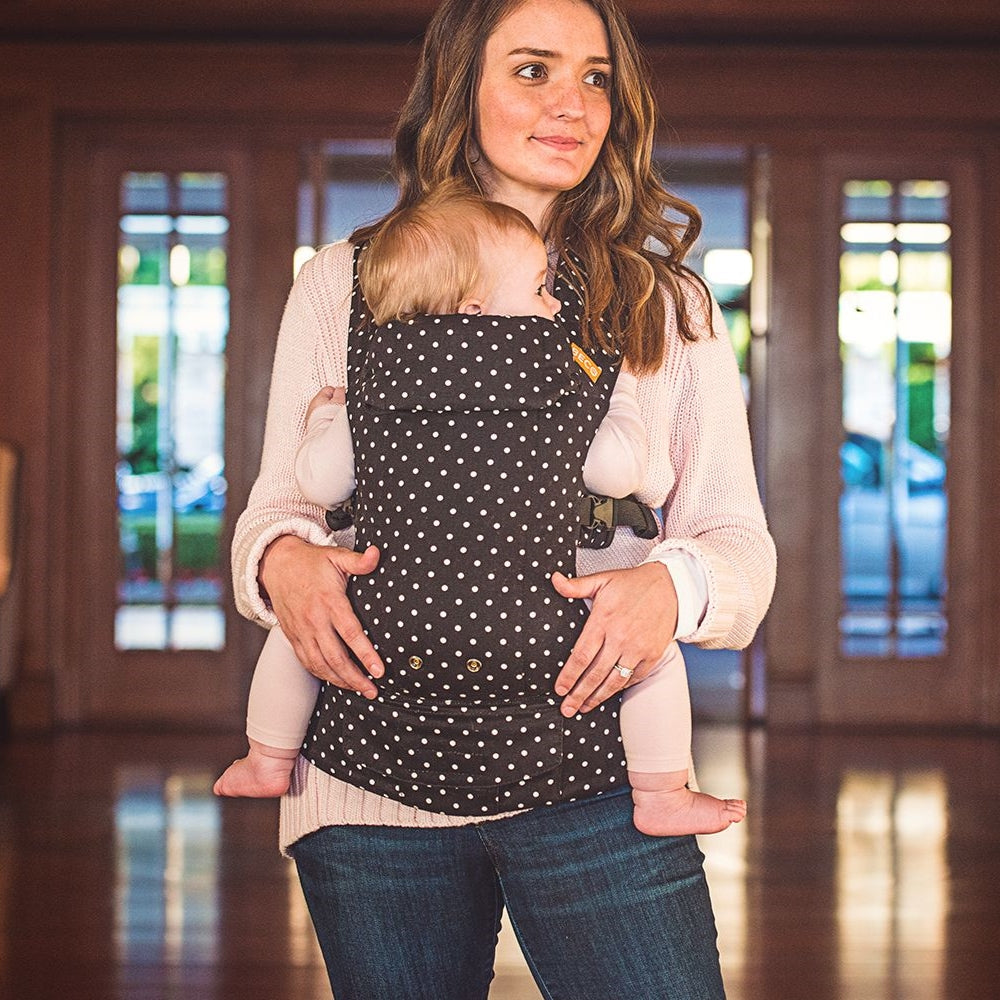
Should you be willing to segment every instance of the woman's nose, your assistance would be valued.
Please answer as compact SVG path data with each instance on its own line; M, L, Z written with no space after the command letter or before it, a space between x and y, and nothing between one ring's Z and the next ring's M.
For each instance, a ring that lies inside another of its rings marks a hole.
M574 82L566 82L553 93L552 109L555 116L574 120L582 117L585 111L584 99L579 86Z

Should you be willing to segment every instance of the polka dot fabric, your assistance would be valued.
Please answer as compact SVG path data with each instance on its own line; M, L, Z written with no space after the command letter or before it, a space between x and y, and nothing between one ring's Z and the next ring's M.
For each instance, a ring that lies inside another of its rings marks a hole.
M459 815L487 815L596 794L626 782L617 715L619 698L571 721L561 717L552 686L587 617L585 604L560 598L548 579L553 570L574 574L583 462L609 401L617 371L615 360L601 355L602 376L593 384L574 361L567 334L579 320L580 299L568 283L556 278L566 320L548 321L533 317L438 316L371 326L356 276L348 366L348 406L356 465L355 525L358 551L374 543L382 552L377 572L350 580L349 593L354 609L387 667L376 701L324 685L303 751L315 764L343 780L416 807Z

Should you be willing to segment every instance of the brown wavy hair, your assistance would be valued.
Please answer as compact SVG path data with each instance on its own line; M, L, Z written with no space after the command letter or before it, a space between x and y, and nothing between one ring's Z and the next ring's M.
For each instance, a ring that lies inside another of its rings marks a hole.
M701 231L701 217L694 205L667 192L652 163L656 126L656 107L647 67L625 15L614 0L579 0L599 14L608 35L612 65L610 81L611 125L601 151L588 176L578 186L557 196L543 223L544 237L559 248L568 246L582 263L582 274L562 249L562 259L576 275L585 303L582 334L583 346L621 352L633 368L641 372L653 371L664 361L665 292L675 312L680 336L689 341L699 339L691 320L688 289L696 287L706 322L710 329L710 296L702 280L683 263ZM479 154L475 134L475 109L485 44L500 22L529 0L443 0L428 26L414 83L400 113L396 128L393 170L400 192L395 214L449 178L463 178L482 190L474 166ZM358 228L350 239L357 242L373 237L382 222Z

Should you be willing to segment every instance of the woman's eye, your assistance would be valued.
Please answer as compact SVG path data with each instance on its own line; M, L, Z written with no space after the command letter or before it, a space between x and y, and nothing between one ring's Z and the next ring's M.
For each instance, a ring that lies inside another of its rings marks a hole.
M528 79L543 79L546 74L545 67L541 64L529 64L518 69L516 75Z
M605 90L609 85L609 77L607 73L598 70L594 70L585 77L585 82Z

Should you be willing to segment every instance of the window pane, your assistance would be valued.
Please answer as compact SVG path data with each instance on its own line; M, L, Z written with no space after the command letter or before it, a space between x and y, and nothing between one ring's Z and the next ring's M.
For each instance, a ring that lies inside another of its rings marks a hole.
M121 187L121 207L123 212L137 212L141 213L164 212L168 210L169 194L167 176L162 173L133 173L124 174Z
M846 220L860 219L872 221L891 218L893 185L886 180L870 180L864 181L856 180L845 183L843 191L843 213Z
M900 184L900 217L904 220L922 220L947 222L949 214L950 185L944 181L924 181L905 181Z
M748 356L750 343L749 290L753 269L749 246L749 197L744 159L741 151L715 150L693 154L675 153L671 162L664 163L660 170L672 193L695 205L701 214L703 227L694 251L686 262L707 281L723 312L742 376L745 398L749 399Z
M375 221L389 212L397 201L397 188L390 174L391 143L371 139L371 141L330 141L306 155L306 168L299 190L298 245L294 264L296 272L319 246L346 238L360 225Z
M946 183L931 181L879 181L851 181L844 187L839 327L842 366L844 439L841 450L842 649L847 655L903 658L943 654L946 637L947 442L950 423L951 267Z
M187 172L178 175L176 184L177 200L177 210L184 212L211 213L225 214L227 210L227 177L220 173L203 173Z
M216 211L226 205L226 179L220 174L128 174L123 178L119 254L118 325L118 497L121 551L115 645L122 649L219 649L224 643L220 535L226 495L223 458L225 350L229 321L229 294L227 284L227 218Z

